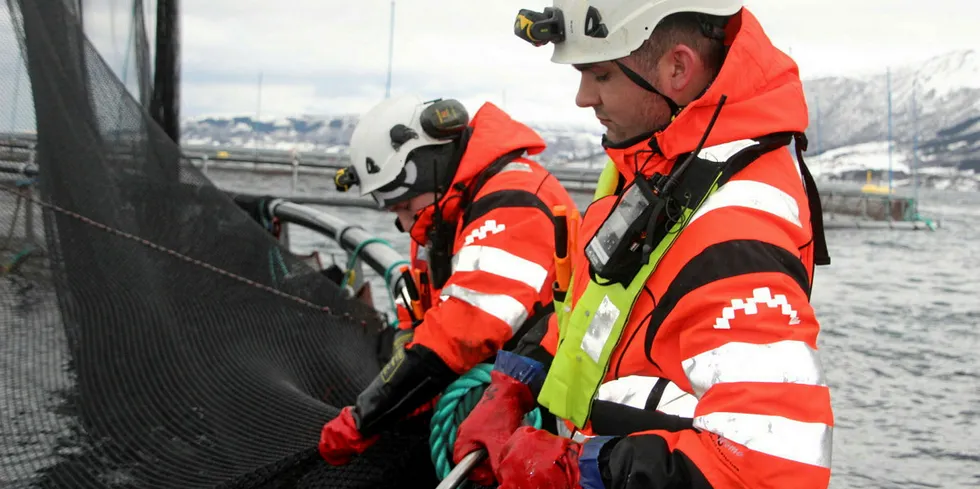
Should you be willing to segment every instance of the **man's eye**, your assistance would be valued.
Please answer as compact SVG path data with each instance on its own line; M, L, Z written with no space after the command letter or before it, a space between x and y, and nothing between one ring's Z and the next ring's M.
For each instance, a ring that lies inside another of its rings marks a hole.
M602 74L596 74L595 76L595 80L599 82L609 81L607 80L611 77L609 73L604 73Z

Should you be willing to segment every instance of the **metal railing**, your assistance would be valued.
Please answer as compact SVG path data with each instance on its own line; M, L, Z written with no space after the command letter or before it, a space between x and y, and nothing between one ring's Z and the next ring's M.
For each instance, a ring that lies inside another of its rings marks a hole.
M336 242L347 254L358 253L354 262L358 272L362 262L383 278L398 263L405 262L404 258L387 244L379 242L362 227L350 224L336 216L307 206L318 205L379 209L378 204L371 198L340 194L319 197L301 196L290 196L287 201L280 197L270 196L266 203L265 214L279 218L284 225L282 235L284 246L289 247L288 236L289 224L298 225L319 233ZM29 199L33 191L34 183L21 184L15 178L32 178L37 176L38 169L35 163L35 142L30 138L6 138L0 135L0 174L14 177L10 182L0 181L0 184L16 183ZM29 244L36 241L34 233L35 210L33 205L27 205L24 212L25 239ZM256 199L258 196L240 192L225 191L232 198ZM294 185L298 158L294 157L290 163L294 170ZM355 273L359 283L351 284L358 288L363 274ZM275 164L282 164L281 160L268 160ZM324 165L311 165L322 169L330 167Z
M10 148L0 148L0 174L14 177L0 179L0 185L9 186L16 190L18 207L23 209L23 246L39 247L40 243L35 234L36 209L32 201L35 188L34 177L37 177L38 170L35 164L35 154L33 142L20 147ZM11 224L10 235L6 237L0 236L0 242L9 243L16 230L13 225L17 222ZM13 218L16 222L18 216L16 211Z
M283 223L299 225L324 235L335 242L349 254L357 252L357 262L362 261L382 277L400 262L405 262L405 257L385 243L374 240L375 236L369 234L367 230L355 224L351 224L340 218L331 214L305 206L275 198L266 205L268 214L277 218Z
M190 146L184 145L181 150L186 163L201 170L206 176L210 170L244 171L259 173L290 174L292 178L291 196L297 187L299 174L331 176L336 170L349 165L349 157L345 154L320 151L304 151L204 146ZM565 167L561 164L547 165L547 169L570 190L593 190L603 168L594 166L571 168ZM31 135L22 135L0 134L0 162L19 163L26 161L28 153L32 153L35 142Z

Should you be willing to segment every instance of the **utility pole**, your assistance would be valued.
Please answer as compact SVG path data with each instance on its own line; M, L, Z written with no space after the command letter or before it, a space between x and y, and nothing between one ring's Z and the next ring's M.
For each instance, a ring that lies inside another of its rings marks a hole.
M890 66L886 70L886 88L887 94L888 138L888 184L889 196L891 196L892 188L892 104L891 89Z
M814 103L816 111L816 153L818 156L821 152L821 112L819 95L815 93L814 98Z
M916 71L913 77L912 92L912 113L913 135L913 152L911 174L914 196L915 213L918 215L918 184L917 179L918 157L918 150L917 146L918 142L917 125L917 105L916 101L917 79L918 71Z
M392 73L393 42L395 14L395 0L391 0L390 9L390 23L389 42L388 65L386 87L385 97L386 99L390 98L390 93Z
M256 132L256 126L259 122L261 111L261 97L263 78L263 73L261 70L258 77L257 103L256 114L256 118L252 124L253 146L253 160L257 163L258 142Z

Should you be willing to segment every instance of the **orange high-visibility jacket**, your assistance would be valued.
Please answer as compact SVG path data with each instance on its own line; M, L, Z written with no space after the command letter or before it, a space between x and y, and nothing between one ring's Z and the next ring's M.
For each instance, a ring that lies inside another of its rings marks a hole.
M692 397L689 427L636 432L608 440L597 460L608 489L660 487L711 488L782 488L825 489L829 483L833 418L829 391L821 370L817 350L818 322L809 301L814 265L814 234L801 169L792 147L783 147L760 156L710 197L660 262L634 305L613 355L597 399L658 410L667 400L662 379ZM727 155L758 137L785 132L803 132L809 120L797 64L771 44L755 17L744 8L728 25L729 52L720 74L703 96L686 107L666 129L648 137L608 149L624 185L631 183L638 168L643 175L667 174L680 155L694 151L723 93L728 97L701 154ZM572 302L577 301L591 280L583 249L608 216L618 197L612 195L595 201L584 214L573 262ZM580 441L603 433L591 422L579 433L566 421L563 433ZM557 345L557 328L554 315L543 346L554 355Z
M500 159L523 148L531 155L544 151L545 143L532 129L514 120L491 103L485 103L469 123L472 130L450 190L437 204L443 220L456 224L451 240L452 273L444 284L427 292L430 299L420 325L416 327L412 344L421 344L433 351L451 368L460 374L491 357L527 325L540 319L538 312L550 310L553 304L552 284L555 280L553 209L558 204L573 210L575 204L558 180L536 162L522 157ZM412 268L431 272L429 236L437 206L430 206L420 211L412 230ZM407 326L408 312L400 307L401 328Z

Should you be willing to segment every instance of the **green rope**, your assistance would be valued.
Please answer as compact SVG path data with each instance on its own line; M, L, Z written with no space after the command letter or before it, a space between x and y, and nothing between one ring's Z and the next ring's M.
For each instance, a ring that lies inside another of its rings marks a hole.
M394 315L389 322L389 327L396 328L398 327L398 320L397 307L395 303L394 294L392 288L391 276L393 272L403 265L410 265L410 262L406 260L400 260L393 263L384 271L384 280L388 294L391 309Z
M2 276L13 271L27 259L34 251L33 247L28 246L16 254L6 263L0 265L0 276Z
M478 365L448 386L436 405L432 416L429 441L431 458L440 480L444 479L452 469L452 452L456 439L458 427L479 401L491 380L492 365L483 363ZM525 423L540 429L542 422L540 408L536 408L525 416Z
M274 285L279 286L279 282L277 278L276 267L277 263L281 272L283 280L285 280L289 273L289 271L279 248L277 246L269 249L269 272Z
M353 277L354 266L359 255L365 246L369 244L376 243L384 244L390 248L395 249L388 241L382 238L374 237L361 242L354 249L349 256L340 289L341 293L351 281ZM389 327L396 328L398 324L397 309L394 296L392 289L392 275L401 265L410 265L410 262L406 260L400 260L388 266L383 275L384 280L388 294L391 309L394 314L392 318L389 322Z
M341 289L342 289L349 285L353 277L354 267L361 251L366 245L374 243L380 243L392 248L391 244L382 238L375 237L359 242L348 258L346 269L344 272L344 277L341 283Z

